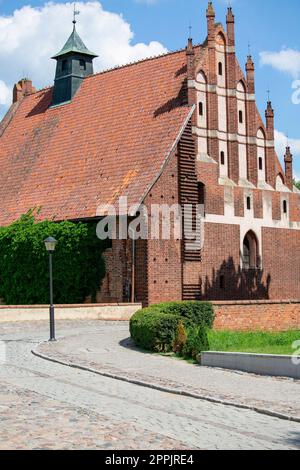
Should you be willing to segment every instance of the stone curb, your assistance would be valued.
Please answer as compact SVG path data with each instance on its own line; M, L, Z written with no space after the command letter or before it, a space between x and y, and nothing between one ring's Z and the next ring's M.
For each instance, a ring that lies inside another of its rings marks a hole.
M108 378L133 384L138 386L176 395L192 398L226 406L230 406L235 408L253 411L265 415L288 421L300 423L300 418L299 418L269 410L253 406L250 406L209 397L204 395L197 394L180 389L172 388L161 386L151 382L140 381L135 379L131 379L125 376L113 374L114 373L105 372L73 363L60 360L50 356L38 352L38 347L31 350L32 354L37 357L44 360L66 366L72 368L88 372Z

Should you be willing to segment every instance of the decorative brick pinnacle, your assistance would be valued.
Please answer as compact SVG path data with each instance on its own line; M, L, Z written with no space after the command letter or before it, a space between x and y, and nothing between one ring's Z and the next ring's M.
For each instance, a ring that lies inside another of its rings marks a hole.
M235 22L235 18L232 10L232 7L228 7L228 10L226 19L227 23L233 23Z
M208 4L208 6L206 14L207 17L211 17L215 18L215 13L212 1L211 0Z
M266 117L274 117L274 111L272 107L272 103L273 102L269 101L267 103L267 108L265 113Z
M292 155L290 150L290 146L287 146L286 148L286 152L284 158L285 162L287 163L291 163L293 160L293 155Z
M190 55L194 55L193 39L191 38L188 39L188 44L186 50L187 50L187 54Z
M246 68L247 71L250 71L255 69L254 62L251 55L248 55L247 59Z

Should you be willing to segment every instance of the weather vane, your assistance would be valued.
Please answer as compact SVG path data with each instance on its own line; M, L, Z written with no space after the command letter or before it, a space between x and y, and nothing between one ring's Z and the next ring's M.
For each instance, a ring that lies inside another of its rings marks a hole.
M76 19L76 15L77 17L80 13L80 11L78 10L76 10L76 5L74 2L74 11L73 16L74 14L73 19L74 28L77 22Z

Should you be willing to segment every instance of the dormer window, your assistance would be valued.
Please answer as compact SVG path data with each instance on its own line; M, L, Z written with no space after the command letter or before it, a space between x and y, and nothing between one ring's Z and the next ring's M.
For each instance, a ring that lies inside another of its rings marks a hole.
M223 74L223 64L220 62L219 61L218 68L218 72L221 77Z

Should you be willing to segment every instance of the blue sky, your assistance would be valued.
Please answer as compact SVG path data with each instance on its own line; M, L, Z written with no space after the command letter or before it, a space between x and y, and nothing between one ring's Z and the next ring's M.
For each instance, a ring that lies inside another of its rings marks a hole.
M234 10L236 21L237 54L243 68L250 43L256 66L256 84L257 100L260 111L264 114L268 87L276 114L277 146L281 157L288 133L295 159L295 171L300 180L300 91L300 39L299 30L300 4L299 0L290 0L283 2L279 0L235 0L230 2ZM185 46L187 39L189 21L192 25L194 42L202 42L206 35L206 23L205 12L207 5L207 0L101 0L102 8L94 2L78 2L78 7L81 11L78 27L79 31L89 48L99 53L100 58L96 68L100 69L137 59L147 55L154 55L169 50L175 50ZM56 8L39 0L0 0L0 57L2 65L0 72L0 105L3 113L7 107L10 97L7 91L24 74L29 75L39 87L52 84L54 67L49 57L59 49L70 32L72 11L69 2L58 1ZM225 22L227 2L222 0L214 0L217 21Z

